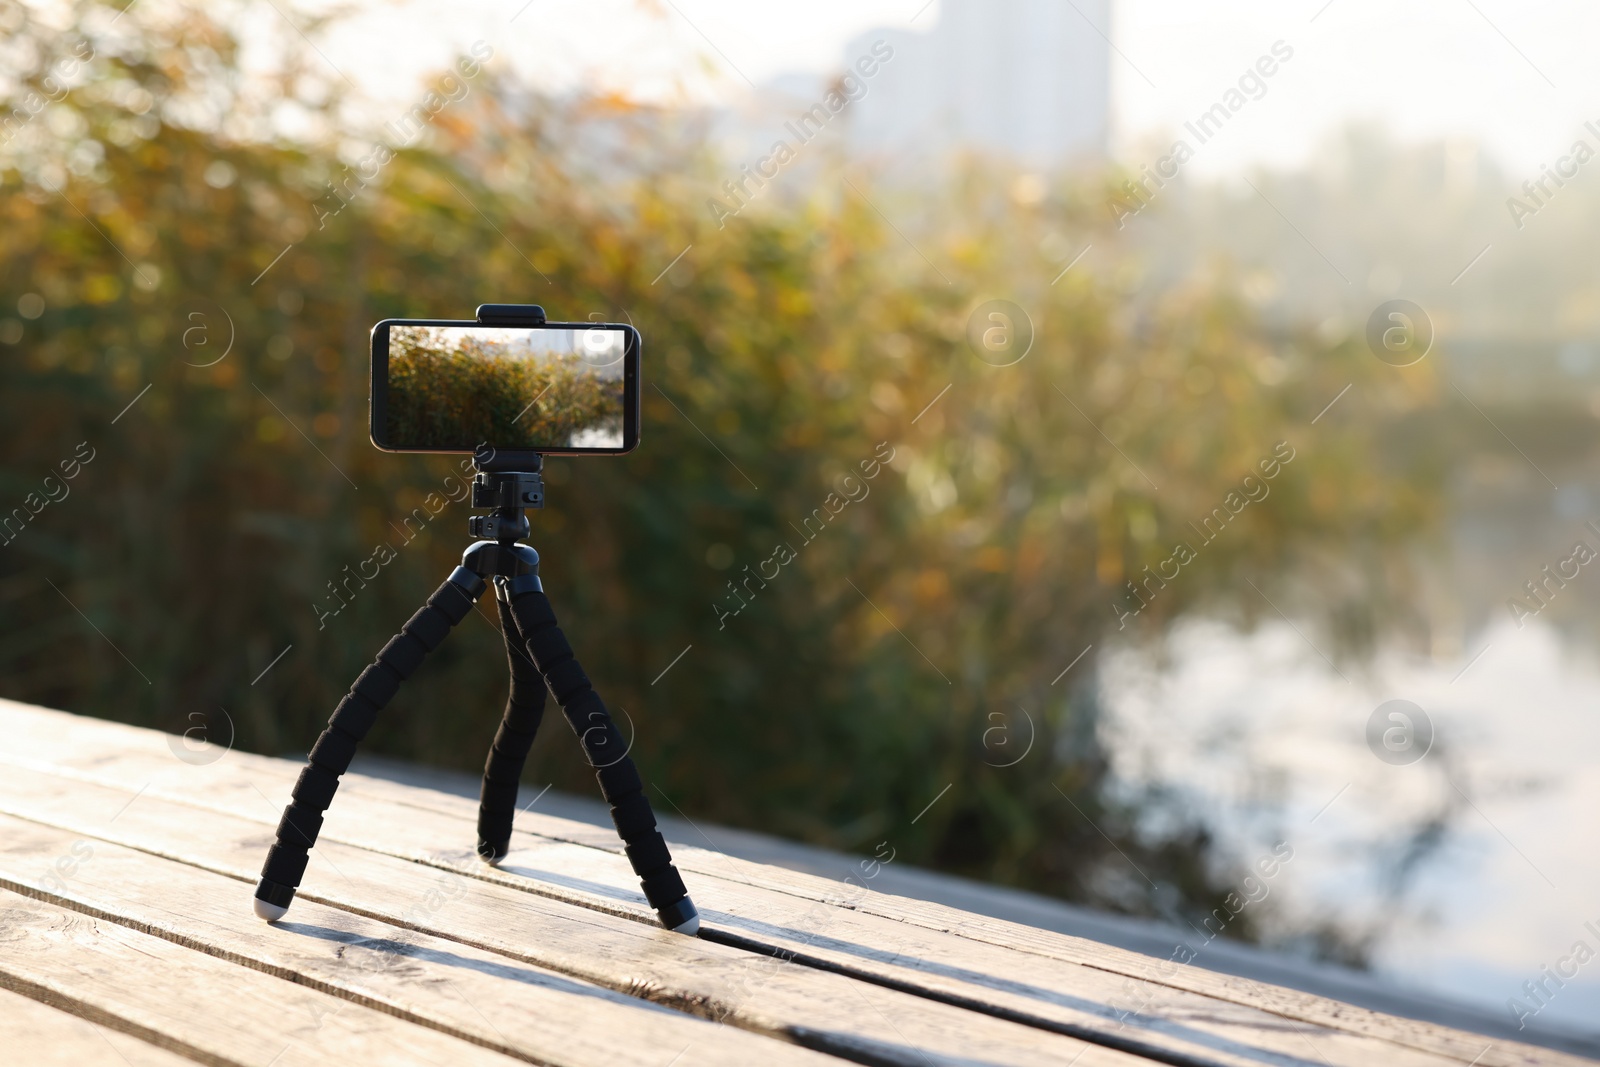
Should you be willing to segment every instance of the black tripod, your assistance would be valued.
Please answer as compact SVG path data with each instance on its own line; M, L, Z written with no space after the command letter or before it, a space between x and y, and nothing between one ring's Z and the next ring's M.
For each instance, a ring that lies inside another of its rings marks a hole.
M541 720L548 688L581 742L644 893L665 927L691 936L699 930L699 917L656 824L639 776L612 719L563 636L538 575L539 556L532 547L516 543L531 530L524 508L543 506L542 458L523 454L509 461L522 469L502 469L487 451L474 458L473 507L495 507L494 514L469 517L469 534L478 539L463 555L462 563L367 667L335 710L296 783L263 868L253 904L257 915L271 922L283 916L294 897L333 795L359 744L400 685L467 615L492 578L510 667L510 691L504 715L485 765L478 821L478 854L494 864L508 852L520 775Z

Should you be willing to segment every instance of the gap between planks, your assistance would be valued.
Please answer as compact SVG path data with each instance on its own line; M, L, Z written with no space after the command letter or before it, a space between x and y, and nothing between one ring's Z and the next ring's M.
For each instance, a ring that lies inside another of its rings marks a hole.
M1139 953L918 900L870 892L850 905L857 911L983 943L1185 991L1278 1015L1284 1019L1361 1035L1487 1067L1515 1067L1547 1060L1545 1050L1501 1040L1486 1049L1478 1036L1430 1023L1392 1016L1302 992L1191 966L1176 966ZM165 760L169 739L162 733L0 699L0 723L13 737L31 736L72 762L77 747L55 744L58 733L69 732L96 751L139 750ZM776 869L709 850L675 844L674 859L681 870L760 887L810 902L841 903L840 884L818 876ZM472 820L476 806L461 798L357 775L346 775L340 795L354 795ZM518 832L617 854L621 849L607 828L522 811L517 816ZM296 763L232 751L224 757L255 773L289 785L299 768ZM1587 1063L1570 1057L1557 1062Z
M329 872L304 898L565 973L688 1012L787 1039L830 1054L872 1064L918 1065L925 1060L1056 1065L1077 1057L1083 1066L1128 1067L1144 1061L1104 1047L802 967L783 967L780 963L486 882L463 879L385 855L333 842L326 847L349 883ZM127 794L21 770L1 785L5 808L19 817L104 840L126 841L147 852L229 875L239 883L238 907L245 912L253 862L268 837L265 826L146 794L108 827L105 816L123 803ZM432 885L430 873L469 887L447 907L409 921L400 914ZM1238 1058L1206 1055L1176 1056L1159 1048L1153 1058L1173 1064L1235 1064Z
M7 931L0 963L0 984L14 992L200 1062L225 1067L261 1067L336 1060L421 1065L446 1062L467 1067L511 1067L519 1061L307 987L233 965L162 939L10 891L0 891L0 927Z
M52 860L72 853L74 833L0 814L0 832L8 846L0 855L0 885L51 905L163 939L185 949L343 999L532 1063L579 1067L661 1067L660 1049L696 1049L692 1062L736 1065L759 1062L787 1067L821 1067L836 1060L738 1029L723 1027L545 969L538 969L491 953L307 901L297 902L296 920L271 928L238 906L240 884L237 879L99 840L54 893L36 873L54 870ZM0 974L18 967L0 952Z
M1060 965L1053 977L1060 990L1009 981L1010 988L965 986L937 975L903 968L897 977L881 964L876 970L851 965L853 943L845 942L824 961L814 932L808 945L757 943L768 959L813 967L993 1019L1085 1040L1167 1063L1254 1065L1265 1055L1270 1061L1299 1063L1308 1052L1346 1064L1364 1064L1374 1055L1370 1040L1352 1040L1349 1035L1303 1027L1293 1034L1282 1032L1281 1020L1264 1013L1158 987L1140 997L1138 990L1114 990L1100 973L1073 965ZM462 872L453 862L437 861L432 866L449 876L465 875L516 893L531 894L529 882L478 865ZM181 820L176 816L155 819L151 805L181 805L187 810L216 810L165 796L159 789L145 788L138 808L121 819L135 818L165 826ZM341 841L329 822L318 842L325 855L336 844L409 864L416 860L362 844ZM1388 1058L1396 1064L1438 1065L1449 1061L1404 1049L1393 1049ZM567 846L569 863L589 859L623 863L607 853ZM844 909L828 909L831 920L855 927L869 920ZM924 942L880 954L898 959L907 948L930 952L924 931ZM960 956L944 961L942 971L964 971L966 961ZM901 940L918 932L876 920ZM658 930L640 901L637 926ZM1128 1006L1115 1008L1105 998L1122 993ZM632 877L619 866L615 873L588 872L601 877ZM991 960L996 970L1028 960ZM346 900L340 905L367 914L366 905ZM337 862L330 861L336 874L350 865L342 854ZM760 925L779 932L784 916ZM715 908L702 910L707 922L718 921ZM745 948L756 940L742 936L734 947ZM214 802L220 796L214 782L207 797ZM406 830L415 833L419 827L414 816ZM226 817L256 820L233 811ZM324 888L314 899L329 899ZM160 854L174 856L170 844ZM585 901L560 901L585 907ZM559 899L540 892L538 898Z
M1153 960L1134 953L1121 953L1121 958L1109 960L1102 958L1114 951L1091 945L1097 954L1086 954L1075 939L1059 935L1047 935L1046 941L1055 941L1045 946L1053 951L1040 951L1039 946L1016 943L1018 930L1027 935L1036 935L1044 932L1033 931L997 920L987 920L936 905L927 906L928 915L904 914L908 909L915 911L921 903L869 893L854 911L862 915L876 915L882 918L891 918L902 929L912 926L951 937L965 938L983 945L992 945L998 940L1009 940L1013 942L1002 946L1012 951L1030 952L1036 956L1072 965L1092 968L1110 976L1122 977L1130 970L1149 970ZM1391 1042L1399 1045L1465 1062L1476 1056L1480 1064L1499 1063L1564 1062L1579 1063L1583 1061L1521 1046L1504 1047L1504 1043L1494 1048L1495 1056L1485 1056L1484 1040L1474 1036L1432 1027L1427 1024L1406 1025L1410 1021L1398 1020L1305 995L1289 994L1290 1005L1275 1004L1280 1027L1288 1010L1297 1002L1309 1001L1318 1006L1325 1005L1347 1025L1333 1029ZM80 735L73 744L62 746L43 745L47 748L60 747L64 752L84 756L82 741L91 740L89 748L101 750L84 758L95 765L93 774L103 776L109 773L114 779L120 774L135 772L142 773L144 768L119 769L123 762L139 758L127 751L127 742L136 738L140 743L134 747L145 751L160 743L162 757L166 756L164 735L90 720L83 720L57 712L0 704L0 712L17 712L37 725L49 724L52 734L59 734L64 724ZM351 777L336 801L323 837L323 841L339 839L340 831L359 804L355 797L383 794L387 804L399 798L414 810L429 811L460 821L454 835L470 841L471 827L467 820L473 809L469 802L412 788ZM775 893L795 899L813 899L828 893L837 894L838 884L785 871L775 873L782 884L773 886L773 873L757 864L734 860L716 853L703 853L677 846L674 855L685 870L693 869L695 865L710 866L709 859L717 859L715 872L700 871L716 881L756 887L767 893ZM502 881L526 892L536 892L621 914L653 924L653 917L648 915L636 891L624 890L622 895L631 899L622 904L616 900L616 885L627 885L631 877L623 868L617 867L618 874L609 877L608 895L576 894L570 890L528 884L525 879L510 879L484 868L462 872L471 877ZM839 970L854 977L938 999L951 999L948 991L902 983L892 975L865 972L822 957L810 957L801 961L809 965ZM286 762L234 753L226 758L241 765L231 769L233 773L242 773L246 770L271 778L285 790L299 767ZM1254 995L1258 1001L1260 993L1286 993L1273 987L1240 980L1228 980L1223 983L1232 996L1223 998L1223 1004L1211 1003L1212 1010L1230 1005L1248 1008L1252 1012L1262 1012L1259 1002L1239 1004L1238 998L1245 994ZM365 840L356 842L358 846L454 869L456 865L411 848L380 845ZM785 957L796 950L792 945L784 947L735 932L718 937L723 940L736 940L744 947ZM622 861L615 854L615 842L609 848L597 848L592 839L604 835L582 824L569 824L579 832L572 836L586 836L591 839L577 846L594 854L612 857L618 865ZM181 803L214 807L219 798L209 786L204 797L193 797L192 777L185 777L183 782L192 786L187 794L175 798ZM1295 1019L1290 1015L1291 1022L1306 1022L1319 1029L1311 1031L1320 1039L1326 1036L1323 1018ZM554 836L548 833L538 836L519 829L519 835L534 841L559 841L568 835ZM994 1005L958 998L954 1001L974 1010L994 1011ZM1369 1034L1374 1020L1388 1025L1399 1033ZM265 812L272 802L261 800L263 811L244 816L257 822L266 814L276 815L276 811ZM165 769L192 773L192 767L173 768L170 758L162 760ZM548 830L550 824L566 822L538 816L538 823ZM1185 991L1184 985L1155 983L1166 989ZM1050 1026L1053 1020L1028 1018L1030 1023ZM972 937L973 924L982 924L981 937ZM1077 958L1061 959L1063 945ZM795 891L796 882L803 889L810 884L811 895ZM79 773L68 767L56 767L59 773L70 774ZM212 772L226 769L220 763L206 769ZM966 927L950 922L952 918L959 919ZM1348 1025L1352 1014L1356 1025ZM130 789L133 778L129 778L126 783ZM1446 1047L1440 1047L1442 1034ZM926 981L920 974L916 981ZM1536 1058L1529 1058L1528 1053L1536 1054ZM1208 989L1203 995L1214 995ZM1185 1005L1192 1011L1196 1005ZM1197 972L1203 977L1208 972ZM386 825L380 818L379 825ZM453 807L453 811L442 810Z
M194 1061L114 1029L108 1030L80 1016L8 989L0 988L0 1019L4 1019L6 1050L12 1062L35 1067L84 1067L88 1065L120 1063L130 1067L191 1067Z

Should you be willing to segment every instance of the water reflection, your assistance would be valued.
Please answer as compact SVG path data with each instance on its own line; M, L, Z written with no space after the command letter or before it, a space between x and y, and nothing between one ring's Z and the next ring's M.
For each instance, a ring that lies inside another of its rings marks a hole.
M1466 656L1435 660L1382 651L1340 677L1300 631L1280 621L1246 635L1218 622L1192 622L1175 629L1164 667L1149 653L1123 649L1108 656L1103 675L1107 739L1121 790L1163 785L1214 826L1223 849L1242 864L1277 840L1292 843L1296 857L1274 887L1276 911L1264 925L1270 940L1296 948L1297 933L1329 922L1364 950L1375 971L1509 1015L1508 997L1539 1011L1539 1019L1593 1028L1600 1015L1600 967L1579 968L1574 943L1600 944L1585 924L1600 925L1600 860L1593 845L1600 802L1600 768L1592 758L1600 741L1600 663L1537 618L1519 628L1508 620L1490 624ZM1396 698L1424 708L1435 734L1426 757L1404 766L1376 758L1366 739L1372 710ZM1544 977L1548 966L1571 976L1557 982Z

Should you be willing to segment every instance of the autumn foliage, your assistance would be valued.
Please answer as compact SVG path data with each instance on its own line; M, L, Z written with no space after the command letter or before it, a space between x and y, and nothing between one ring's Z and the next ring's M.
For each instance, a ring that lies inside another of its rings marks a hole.
M82 440L100 451L72 492L0 551L0 689L20 699L182 731L200 716L253 751L303 754L352 678L460 558L468 509L449 488L457 458L380 454L367 439L367 330L383 317L465 318L479 302L539 302L563 320L631 321L644 337L642 446L626 458L549 460L546 509L533 517L545 584L587 669L622 725L659 809L855 850L889 839L904 859L1139 913L1217 906L1226 880L1199 810L1115 792L1101 741L1095 661L1112 642L1156 639L1171 619L1203 610L1246 623L1270 611L1243 580L1355 641L1405 597L1407 571L1387 547L1437 514L1431 470L1402 468L1377 427L1310 421L1347 384L1396 411L1427 401L1427 379L1393 387L1370 358L1295 330L1263 330L1222 272L1149 287L1107 234L1096 180L1055 180L1042 198L1010 196L1010 178L975 165L932 191L880 186L813 146L766 198L720 228L702 205L724 175L689 118L601 101L539 99L486 62L470 96L442 111L333 217L312 207L344 182L354 141L337 80L286 34L282 67L262 84L239 74L237 37L200 9L79 6L67 31L5 6L16 68L8 108L86 39L95 55L69 89L0 149L0 510L9 509ZM370 749L469 771L480 767L505 698L504 657L492 609L468 619L380 717ZM1281 440L1299 458L1124 630L1130 587ZM976 358L964 339L970 310L997 295L1027 308L1038 337L1024 360L1000 368ZM537 743L527 780L593 791L576 746L557 717ZM869 489L802 546L795 532L862 463L886 456ZM313 606L384 543L397 554L320 630ZM730 596L783 542L797 554L724 624ZM398 410L444 437L463 431L431 398ZM1282 578L1292 564L1331 559L1337 559L1313 589ZM464 381L460 388L501 390L499 414L530 385ZM1098 249L1064 277L1060 268L1091 237ZM12 314L23 293L43 298L37 318ZM303 117L294 139L273 126L285 110ZM395 533L421 507L430 518L414 537Z

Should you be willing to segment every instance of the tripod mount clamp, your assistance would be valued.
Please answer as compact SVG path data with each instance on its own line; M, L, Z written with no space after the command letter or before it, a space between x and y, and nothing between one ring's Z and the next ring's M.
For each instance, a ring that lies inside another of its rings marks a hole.
M485 446L474 455L475 472L472 488L471 505L475 508L493 508L495 513L485 516L470 516L468 520L469 535L475 538L495 541L507 546L530 535L531 527L523 511L528 508L541 509L544 504L542 473L543 457L536 453L524 453L507 456Z
M472 490L472 507L477 508L494 508L493 514L468 516L468 534L474 538L510 544L528 536L532 530L524 508L542 508L544 500L542 477L537 471L493 472L480 471L475 475Z

